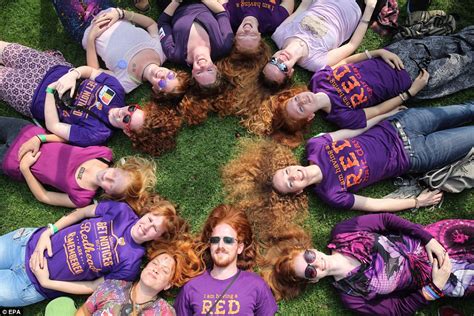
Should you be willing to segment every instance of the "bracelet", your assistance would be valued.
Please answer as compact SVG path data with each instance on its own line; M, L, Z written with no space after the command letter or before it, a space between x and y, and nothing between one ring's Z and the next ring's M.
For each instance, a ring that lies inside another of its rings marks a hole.
M120 18L120 12L118 8L117 7L113 8L115 9L118 15L119 20Z
M69 69L68 73L73 72L71 71L75 71L78 75L76 78L76 80L81 78L82 74L75 68L70 68L72 69Z
M412 98L414 96L409 92L408 88L405 92L407 94L408 98Z
M435 292L436 295L440 298L444 297L444 294L433 282L432 280L429 284L430 289Z
M404 97L402 93L400 93L399 96L401 98L402 102L403 105L404 103L407 99Z
M366 55L368 59L372 59L373 58L369 51L367 50L365 50L365 55Z
M422 288L422 293L425 299L429 301L433 301L440 298L430 287L431 286L427 285Z
M415 209L417 209L421 206L419 206L419 202L418 198L415 198Z
M46 135L42 134L37 134L36 137L38 137L41 143L45 143L47 142Z
M57 233L59 231L56 225L51 223L50 223L47 225L51 232L51 235L53 235Z
M134 11L131 11L131 14L129 18L128 19L129 22L133 22L133 20L135 13Z
M361 18L360 23L368 24L367 25L371 22L368 20L362 20Z
M125 15L125 11L123 9L119 8L117 8L119 11L119 19L124 19ZM121 15L120 13L121 11Z
M47 93L54 94L55 90L56 91L55 89L48 86L47 88L46 86L45 92Z

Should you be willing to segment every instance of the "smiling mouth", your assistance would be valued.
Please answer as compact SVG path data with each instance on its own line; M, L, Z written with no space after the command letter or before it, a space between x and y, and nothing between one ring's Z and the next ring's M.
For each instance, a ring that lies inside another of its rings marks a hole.
M298 170L299 173L301 174L300 181L304 179L305 177L305 175L303 171L302 170Z

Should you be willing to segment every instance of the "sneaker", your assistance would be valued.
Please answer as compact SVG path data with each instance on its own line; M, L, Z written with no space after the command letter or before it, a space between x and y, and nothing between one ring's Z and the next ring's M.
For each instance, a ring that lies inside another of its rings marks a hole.
M408 14L409 14L416 11L426 11L430 5L431 4L431 0L408 0L407 5L407 10Z
M451 306L443 306L438 309L438 316L464 316L464 314L460 311Z

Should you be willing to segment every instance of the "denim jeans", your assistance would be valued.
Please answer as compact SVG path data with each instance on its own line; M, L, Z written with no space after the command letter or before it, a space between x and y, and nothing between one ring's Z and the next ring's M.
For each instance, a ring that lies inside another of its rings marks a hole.
M400 112L388 119L390 120L397 119L401 124L411 143L411 152L408 153L410 162L410 172L417 173L421 173L444 166L458 160L467 154L474 145L474 125L458 127L474 120L474 100L464 104L429 108L414 108Z
M33 124L31 122L21 119L10 117L4 117L0 116L0 166L7 151L14 141L23 127L29 124ZM0 174L2 174L2 171L0 167Z
M29 305L46 299L37 291L26 273L25 264L26 246L32 234L37 228L22 228L0 237L0 306L11 307L17 307Z

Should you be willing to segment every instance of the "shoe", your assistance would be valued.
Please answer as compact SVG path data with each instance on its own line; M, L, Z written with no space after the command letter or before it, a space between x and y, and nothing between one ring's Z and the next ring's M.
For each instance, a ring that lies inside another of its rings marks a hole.
M134 7L143 13L149 12L150 8L149 0L133 0L133 3Z
M446 305L448 306L443 306L438 309L438 316L464 316L464 314L460 311L451 306Z
M408 0L407 5L407 10L408 14L411 14L412 12L419 11L426 11L430 5L431 4L431 0Z

